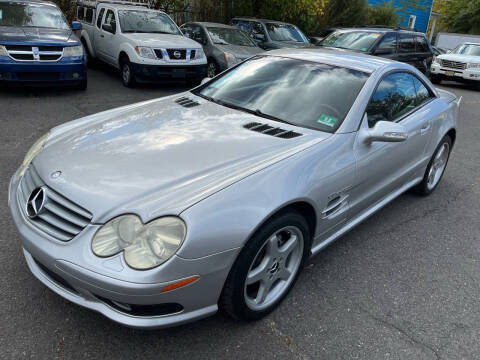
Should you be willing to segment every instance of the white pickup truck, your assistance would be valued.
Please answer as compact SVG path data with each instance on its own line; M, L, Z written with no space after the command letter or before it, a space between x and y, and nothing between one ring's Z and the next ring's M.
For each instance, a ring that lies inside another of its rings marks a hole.
M133 3L125 1L101 1L77 0L77 20L83 23L80 39L90 59L98 59L115 67L121 71L123 84L128 87L132 87L138 82L151 82L183 80L198 82L207 76L207 60L201 45L194 41L185 37L172 19L163 12L151 9L138 3Z

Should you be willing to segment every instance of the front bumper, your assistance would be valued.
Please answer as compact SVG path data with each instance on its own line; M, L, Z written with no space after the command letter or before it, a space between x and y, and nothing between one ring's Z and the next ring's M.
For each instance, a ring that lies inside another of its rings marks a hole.
M197 259L185 259L176 255L157 268L145 271L135 271L126 265L121 254L105 259L96 257L91 250L91 238L101 225L90 224L78 235L69 242L61 242L35 228L24 214L18 195L19 178L17 172L12 178L9 188L8 199L10 210L16 227L20 235L26 261L33 275L53 291L72 302L96 311L114 321L127 326L139 328L159 328L173 326L192 321L214 314L217 310L217 302L230 268L238 253L237 249ZM194 275L199 275L199 280L178 289L162 293L163 286Z
M86 61L85 57L79 57L63 58L54 62L17 61L5 56L0 56L0 83L34 84L43 83L70 84L78 83L87 77Z
M207 77L207 64L197 65L147 65L135 63L132 63L132 69L138 82L157 82L164 81L187 80L200 80Z
M480 81L480 70L470 69L460 70L462 69L452 69L446 68L438 64L434 63L431 67L431 74L434 75L439 76L445 79L450 79L454 81L473 82Z

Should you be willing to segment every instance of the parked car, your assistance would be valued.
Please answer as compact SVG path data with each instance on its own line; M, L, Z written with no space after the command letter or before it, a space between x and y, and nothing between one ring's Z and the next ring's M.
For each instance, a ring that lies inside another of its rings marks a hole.
M327 28L319 33L317 36L310 36L309 39L312 44L318 46L320 45L322 40L326 38L327 36L336 31L340 29L338 28Z
M208 76L213 77L225 70L254 55L264 52L260 47L243 32L235 27L216 23L194 22L181 25L181 29L184 35L196 41L202 45L208 61Z
M183 36L180 30L173 20L164 12L133 4L127 4L123 1L98 2L79 0L77 18L83 22L83 29L81 33L81 40L88 52L88 56L92 59L97 58L121 71L123 85L133 87L138 82L146 83L177 80L199 81L207 76L207 61L202 48L198 43Z
M442 80L449 80L480 85L480 43L466 43L460 45L452 51L447 54L443 54L436 57L431 67L431 81L435 84L440 84Z
M434 56L436 56L447 53L447 50L435 46L431 46L432 48L432 49Z
M232 25L237 27L246 33L264 50L269 50L283 48L302 48L315 47L310 42L308 38L299 28L292 24L278 21L245 17L236 17L231 22Z
M83 90L87 89L87 73L86 64L87 60L82 46L77 37L73 34L72 30L81 29L81 23L72 22L72 29L68 24L60 9L54 4L48 1L32 0L0 0L0 83L15 84L43 84L47 83L71 85Z
M8 201L13 220L18 229L28 266L36 277L55 292L73 302L99 312L113 320L129 326L147 328L171 326L211 315L221 306L235 318L255 320L275 309L293 286L310 254L315 254L408 189L413 189L424 196L432 193L439 184L455 142L459 100L449 92L435 89L426 77L409 65L354 53L320 50L283 49L252 57L190 91L108 111L57 126L33 145L9 184Z
M363 28L347 28L339 30L331 34L320 43L320 46L327 48L344 49L382 57L407 63L419 69L422 73L427 74L433 59L433 52L430 43L424 34L420 32L398 28L378 27L367 27Z

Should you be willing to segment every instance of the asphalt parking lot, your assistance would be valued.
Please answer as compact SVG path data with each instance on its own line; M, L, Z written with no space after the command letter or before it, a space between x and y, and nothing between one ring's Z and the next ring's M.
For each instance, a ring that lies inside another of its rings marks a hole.
M19 240L7 207L7 191L9 179L21 162L25 153L35 140L50 128L67 121L118 106L172 94L187 89L186 85L150 86L134 89L124 88L115 73L102 69L89 71L89 89L85 92L61 89L0 89L0 246L0 320L0 359L100 358L109 359L195 359L204 358L293 359L480 359L480 90L452 84L441 86L463 97L456 145L443 181L433 195L427 198L405 194L309 261L294 290L274 313L257 323L237 323L221 313L208 319L176 328L154 331L141 331L122 327L91 311L72 304L50 291L31 275L24 261Z

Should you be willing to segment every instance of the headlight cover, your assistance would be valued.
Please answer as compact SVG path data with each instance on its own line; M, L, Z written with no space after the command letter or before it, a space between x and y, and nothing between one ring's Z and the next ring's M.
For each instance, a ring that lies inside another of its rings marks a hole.
M84 52L82 44L77 46L69 46L64 48L63 56L66 57L76 57L83 56Z
M439 61L436 56L434 56L432 62L434 64L439 64Z
M194 59L196 60L203 59L205 56L204 52L202 48L198 49L196 49L195 57Z
M135 49L138 55L141 57L153 59L157 58L152 48L139 46L136 46Z
M94 254L100 257L110 257L123 251L125 261L131 268L139 270L146 270L159 266L173 256L178 250L184 241L186 233L186 225L180 218L172 216L168 216L156 219L144 225L138 216L134 215L123 215L109 221L98 230L92 241L92 250Z
M230 67L240 62L240 60L233 54L226 52L225 51L224 56L226 61L229 67Z
M468 66L466 67L473 69L480 69L480 63L468 63Z
M33 159L42 151L45 143L49 135L49 133L46 134L42 136L34 143L26 154L22 164L20 173L20 177L22 177Z
M4 46L0 45L0 56L8 56L8 54Z

